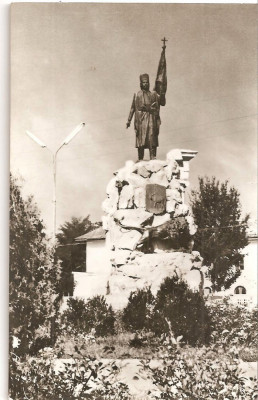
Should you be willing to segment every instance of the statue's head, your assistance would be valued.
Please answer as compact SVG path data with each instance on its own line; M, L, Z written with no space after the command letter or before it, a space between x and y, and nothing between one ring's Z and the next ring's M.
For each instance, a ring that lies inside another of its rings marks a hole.
M149 79L149 75L147 74L144 74L140 75L140 87L143 91L144 90L148 91L150 86Z

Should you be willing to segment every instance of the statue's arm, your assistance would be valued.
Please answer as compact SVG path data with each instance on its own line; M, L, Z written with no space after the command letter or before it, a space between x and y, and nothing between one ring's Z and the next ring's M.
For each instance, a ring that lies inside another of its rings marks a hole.
M131 107L129 114L127 123L126 124L126 128L128 128L130 126L131 122L132 119L135 111L135 100L136 96L134 93L134 95Z

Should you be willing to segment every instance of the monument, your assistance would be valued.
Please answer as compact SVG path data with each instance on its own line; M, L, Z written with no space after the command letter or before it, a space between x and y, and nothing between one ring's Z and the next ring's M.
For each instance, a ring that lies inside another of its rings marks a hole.
M138 148L138 158L137 162L127 161L124 167L115 172L106 189L107 197L103 203L102 207L105 214L103 218L103 227L106 232L106 244L108 248L111 267L111 273L108 280L108 288L106 299L116 309L121 309L126 305L131 291L149 286L155 295L164 279L175 274L186 280L192 289L199 290L202 279L200 270L202 261L198 252L193 252L193 238L196 228L189 207L185 203L184 194L189 182L189 162L197 155L196 151L181 149L174 149L168 152L165 160L156 160L156 152L160 122L159 113L159 105L165 105L165 96L167 85L165 51L165 37L154 90L149 92L149 80L146 74L140 76L141 90L134 97L127 128L130 124L133 114L135 114L136 147ZM150 150L150 160L144 162L143 157L145 147Z
M165 106L166 102L165 96L167 88L166 62L165 53L166 46L165 44L166 40L164 36L162 51L157 74L154 90L152 91L148 90L150 86L149 77L147 73L140 75L140 86L141 90L136 94L134 95L127 123L126 124L126 128L128 128L134 115L134 127L136 135L136 148L138 148L138 160L141 161L144 157L144 150L149 148L150 155L150 159L156 159L156 155L158 144L159 131L161 122L160 115L160 106Z

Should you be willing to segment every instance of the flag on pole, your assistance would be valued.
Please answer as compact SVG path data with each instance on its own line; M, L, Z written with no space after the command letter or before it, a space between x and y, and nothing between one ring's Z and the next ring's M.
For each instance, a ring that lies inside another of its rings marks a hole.
M160 95L163 94L165 94L167 90L167 74L166 65L165 48L166 48L165 44L166 38L162 39L164 43L162 50L160 59L158 67L157 76L156 78L154 90Z

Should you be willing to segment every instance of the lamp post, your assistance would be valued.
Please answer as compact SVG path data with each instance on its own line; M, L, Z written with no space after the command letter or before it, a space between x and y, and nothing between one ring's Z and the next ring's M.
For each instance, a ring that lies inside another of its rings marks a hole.
M30 132L26 130L26 134L35 142L43 148L46 148L51 153L53 162L53 241L55 246L56 238L56 163L57 155L60 150L64 145L68 145L71 140L76 136L85 125L84 121L77 126L75 128L65 139L55 152L52 152L47 146L47 145Z

